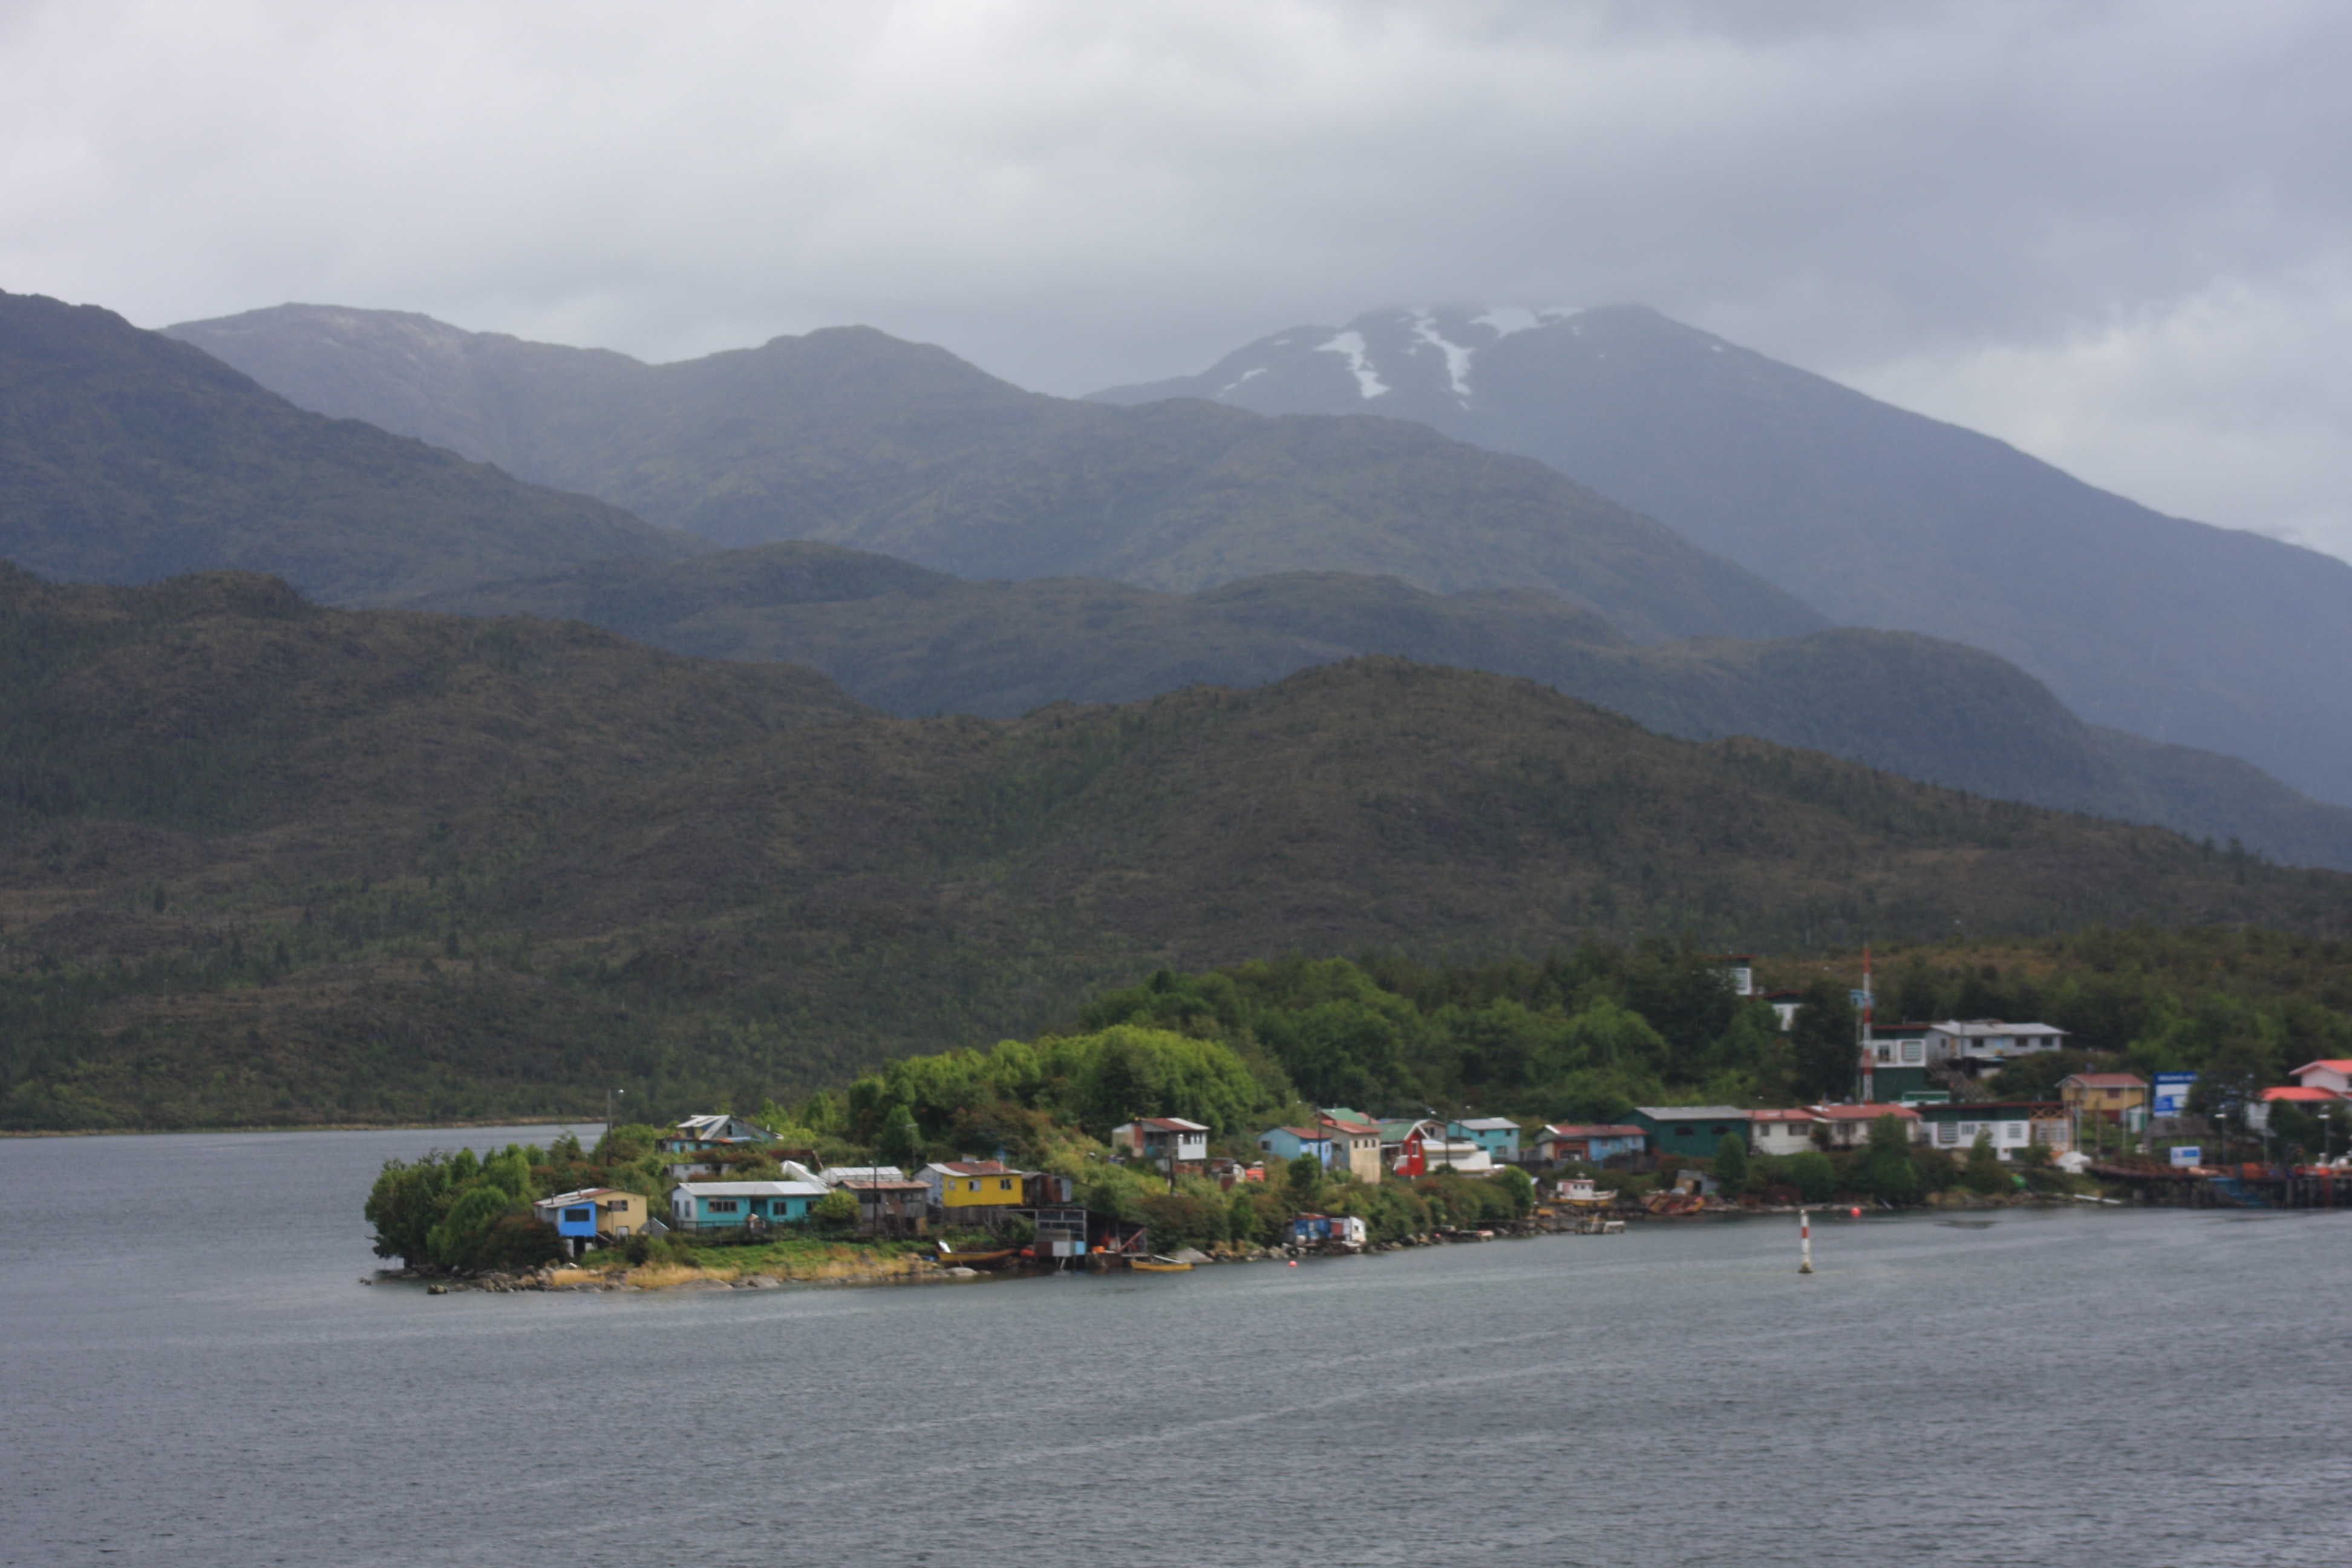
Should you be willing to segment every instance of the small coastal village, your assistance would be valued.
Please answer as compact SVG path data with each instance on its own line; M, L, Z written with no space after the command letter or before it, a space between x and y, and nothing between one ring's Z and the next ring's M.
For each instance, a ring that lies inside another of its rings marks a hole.
M2339 1177L2352 1188L2352 1158L2273 1163L2264 1148L2207 1147L2221 1126L2188 1110L2195 1075L2083 1071L2058 1079L2053 1099L1996 1099L1983 1086L2011 1064L2065 1048L2066 1032L2044 1024L1981 1019L1875 1026L1864 1005L1851 1100L1791 1106L1636 1105L1609 1122L1537 1122L1507 1116L1381 1117L1337 1104L1239 1136L1178 1115L1137 1115L1090 1138L1084 1128L1054 1128L1049 1158L1026 1166L1007 1149L907 1164L834 1160L749 1117L714 1111L659 1128L611 1128L593 1152L567 1135L550 1149L512 1147L478 1162L469 1152L388 1166L368 1205L380 1255L403 1260L370 1280L419 1279L439 1293L468 1289L769 1289L797 1282L897 1283L1073 1271L1182 1272L1213 1263L1306 1259L1546 1234L1621 1235L1628 1223L1835 1207L1852 1213L2038 1203L2335 1207ZM2352 1113L2352 1058L2308 1062L2238 1114L2242 1132L2265 1129L2270 1107L2285 1103L2327 1125ZM1729 960L1727 986L1790 1016L1787 994L1757 994L1746 959ZM595 1169L617 1173L599 1183L562 1180Z

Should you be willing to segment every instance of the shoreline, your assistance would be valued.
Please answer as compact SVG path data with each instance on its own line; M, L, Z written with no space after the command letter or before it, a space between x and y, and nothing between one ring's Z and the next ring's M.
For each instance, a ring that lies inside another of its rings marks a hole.
M960 1267L918 1252L883 1258L859 1247L860 1256L794 1267L738 1269L662 1263L609 1269L546 1267L528 1271L490 1271L472 1276L452 1275L430 1268L384 1268L360 1279L361 1285L421 1285L432 1296L478 1293L708 1293L724 1290L896 1287L1044 1279L1062 1273L1105 1275L1128 1272L1123 1258L1114 1268L1064 1269L1029 1266L982 1270ZM1852 1204L1776 1207L1727 1206L1664 1215L1639 1209L1612 1210L1599 1218L1654 1223L1796 1217L1801 1212L1826 1221L2023 1209L2130 1208L2114 1200L2035 1194L2003 1197L1973 1195L1965 1201L1899 1208L1859 1208ZM1428 1235L1356 1249L1272 1247L1231 1250L1181 1249L1193 1268L1369 1257L1398 1251L1580 1235L1573 1226L1524 1224L1483 1234Z

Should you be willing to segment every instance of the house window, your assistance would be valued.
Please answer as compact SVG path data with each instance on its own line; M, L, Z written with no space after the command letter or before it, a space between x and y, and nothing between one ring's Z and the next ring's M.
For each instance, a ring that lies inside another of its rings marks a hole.
M999 1187L1000 1191L1009 1191L1013 1184L1010 1178L1000 1179Z
M1937 1142L1941 1144L1957 1143L1958 1129L1955 1124L1948 1122L1940 1122L1937 1124Z
M707 1201L708 1212L714 1214L732 1214L738 1212L739 1205L737 1200L728 1199L712 1199Z

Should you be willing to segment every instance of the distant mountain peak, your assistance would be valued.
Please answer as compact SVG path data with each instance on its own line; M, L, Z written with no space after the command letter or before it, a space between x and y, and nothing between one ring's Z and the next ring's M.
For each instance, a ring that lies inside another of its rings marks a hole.
M1989 649L2021 665L2092 722L2249 758L2314 796L2352 805L2352 702L2339 673L2352 665L2352 566L2259 536L2165 517L2084 484L1993 438L1913 414L1636 305L1576 310L1509 307L1395 308L1363 313L1341 327L1293 328L1242 347L1200 374L1093 394L1114 405L1199 397L1266 416L1368 413L1420 422L1458 440L1532 458L1668 527L1846 625L1911 630Z
M1643 308L1458 304L1391 307L1365 312L1339 327L1308 325L1270 334L1228 355L1197 376L1108 389L1091 395L1092 400L1127 405L1178 395L1200 396L1263 413L1378 413L1444 425L1444 412L1470 413L1479 405L1486 355L1507 340L1531 333L1540 338L1575 338L1584 319L1596 314L1637 313L1664 321Z

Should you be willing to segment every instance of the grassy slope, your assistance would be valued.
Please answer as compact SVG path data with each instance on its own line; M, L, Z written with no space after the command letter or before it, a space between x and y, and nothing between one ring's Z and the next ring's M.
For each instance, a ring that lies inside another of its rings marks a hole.
M585 497L559 494L378 428L306 413L210 357L92 307L71 308L40 297L0 295L0 555L44 574L99 580L143 581L196 569L243 567L272 571L326 600L369 603L599 557L682 554L699 546Z
M1012 723L878 718L803 669L681 660L580 626L314 609L268 580L222 574L141 590L51 586L17 574L0 581L0 1077L9 1126L294 1121L588 1111L615 1085L653 1104L814 1085L890 1053L988 1040L1050 1025L1095 987L1164 963L1185 967L1288 949L1476 952L1678 926L1753 945L1973 929L2053 930L2092 920L2250 921L2336 933L2352 917L2352 880L2206 853L2174 837L1958 795L1753 742L1681 743L1525 682L1376 659L1315 669L1251 692L1198 689L1125 707L1050 708Z
M1170 595L1084 577L971 583L862 552L800 542L722 552L681 563L605 563L432 597L426 605L464 613L578 617L681 653L811 664L865 702L904 715L955 711L1011 718L1052 700L1128 701L1193 684L1258 685L1307 667L1370 652L1531 678L1667 732L1702 740L1743 733L1830 752L1954 788L2241 840L2290 862L2352 868L2352 811L2315 805L2242 763L2084 726L2033 679L1989 653L1911 634L1846 629L1765 641L1701 639L1636 648L1602 618L1537 592L1433 595L1394 580L1344 574L1287 574L1246 579L1193 595Z

